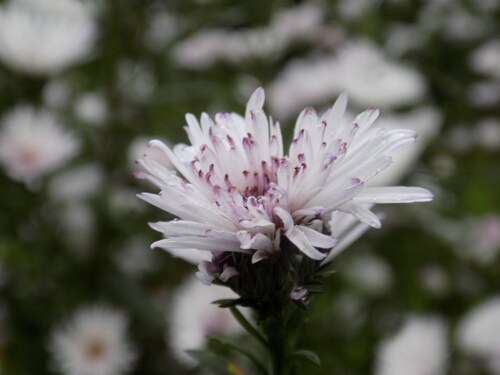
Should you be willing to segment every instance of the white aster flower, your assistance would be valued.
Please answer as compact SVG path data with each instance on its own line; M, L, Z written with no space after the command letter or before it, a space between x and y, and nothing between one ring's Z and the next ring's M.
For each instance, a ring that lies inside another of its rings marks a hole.
M0 57L3 61L14 69L30 74L43 76L57 73L75 63L88 58L91 52L97 32L95 19L89 8L77 0L10 0L0 8Z
M269 96L269 106L278 117L283 118L287 118L297 113L306 105L313 103L320 104L327 98L333 97L342 91L342 78L339 72L339 64L335 55L325 57L303 60L296 60L286 66L284 70L271 85L267 89Z
M494 39L487 42L476 49L473 53L470 58L470 64L473 70L479 73L489 75L497 79L500 79L500 39Z
M106 101L104 97L100 93L96 92L89 92L79 96L75 101L74 106L74 111L77 117L83 121L93 125L102 125L106 120L108 116L108 106Z
M448 349L446 328L444 324L441 320L434 318L417 317L415 316L409 318L400 331L393 337L382 343L378 350L375 375L441 375L446 373L448 353Z
M201 349L205 348L207 336L234 336L242 333L243 329L234 318L229 310L212 304L215 300L231 298L237 298L236 294L227 288L220 286L213 285L209 287L200 283L196 278L192 277L186 280L176 291L171 300L171 307L168 316L169 327L168 332L168 341L174 355L183 363L188 366L193 366L197 362L185 352L188 350ZM248 315L246 308L241 311Z
M291 62L269 88L271 109L281 116L286 118L305 105L313 103L323 104L324 100L345 91L354 103L361 107L374 106L385 108L394 108L415 103L422 99L426 91L426 84L422 75L416 70L408 66L393 60L386 56L382 50L366 40L356 40L345 44L336 49L334 54Z
M485 364L492 374L500 374L500 297L497 296L485 301L471 311L463 318L458 327L457 334L458 346L465 352L471 355L479 358L485 361Z
M26 106L19 106L4 116L0 133L0 162L4 167L11 178L31 184L44 175L51 172L64 164L75 155L79 148L79 143L72 133L65 131L53 114L45 110L39 110Z
M367 187L366 182L388 167L392 161L392 156L401 148L415 142L416 134L408 130L385 130L372 125L379 114L377 110L370 109L357 116L353 123L345 126L340 123L347 104L347 96L341 95L333 107L319 117L312 108L305 109L298 118L289 150L285 153L279 124L267 118L263 110L264 91L258 88L248 102L245 117L232 113L218 113L213 122L206 113L201 116L201 126L193 115L187 114L187 131L191 146L179 144L172 149L159 141L150 141L151 146L161 149L182 176L147 157L138 160L147 172L140 172L136 176L148 179L161 189L160 194L143 193L139 195L144 200L176 216L178 220L152 223L151 227L165 235L165 239L155 242L152 246L171 251L191 252L195 250L210 252L221 264L202 262L199 266L201 276L208 283L216 276L225 281L237 274L237 270L224 263L224 256L234 252L251 256L253 264L281 250L280 244L285 239L308 257L315 260L324 260L333 246L340 238L340 248L354 239L368 226L380 228L380 219L368 209L374 203L402 203L430 201L433 195L425 189L414 187ZM329 255L336 254L341 250L335 249Z
M322 8L318 4L306 3L302 5L282 10L276 14L268 26L238 31L232 31L221 28L205 29L184 40L175 46L172 51L174 60L182 66L195 69L205 69L219 61L234 64L252 58L267 58L279 56L292 44L298 42L305 42L313 39L319 33L323 12Z
M52 199L57 200L71 202L69 201L81 200L85 199L97 193L103 184L104 176L102 169L97 163L90 163L85 165L79 166L58 174L51 179L48 188L48 192Z
M115 254L114 259L119 269L128 276L135 279L139 278L143 275L152 270L157 269L160 264L156 262L154 256L151 256L147 250L149 245L145 238L138 236L127 238L126 242L121 245L119 249Z
M363 291L374 295L386 293L391 288L393 281L393 277L392 270L388 264L380 257L370 253L366 253L364 254L358 254L347 262L341 270L341 274L350 282Z
M410 67L389 59L383 52L370 42L361 40L345 45L339 52L338 58L340 66L339 74L343 77L342 89L346 91L352 100L362 107L372 105L385 108L392 108L404 105L412 104L423 98L426 88L424 79L418 71Z
M129 372L136 357L136 353L126 337L127 331L127 320L123 314L109 308L96 306L78 310L71 319L54 331L50 344L50 349L55 366L60 373L67 375L119 375Z

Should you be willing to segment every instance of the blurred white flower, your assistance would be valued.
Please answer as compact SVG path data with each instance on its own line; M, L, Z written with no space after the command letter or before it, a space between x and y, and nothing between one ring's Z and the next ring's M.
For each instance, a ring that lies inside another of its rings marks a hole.
M427 224L426 228L440 238L451 244L458 255L463 258L474 261L479 264L486 265L491 264L497 259L500 252L500 216L495 213L486 214L482 216L469 216L456 220L452 220L440 217L436 214L428 213L425 218Z
M464 3L458 1L442 0L435 0L433 1L426 1L424 5L420 9L418 17L419 26L424 30L432 32L438 32L445 37L452 40L461 42L474 40L483 36L495 28L495 21L490 15L488 11L481 13L481 9L470 10L481 2L477 1L468 4L466 8Z
M207 286L199 282L195 277L191 277L178 287L171 299L170 311L167 318L169 323L168 332L168 341L174 355L183 363L188 366L193 366L196 362L184 351L195 349L204 349L206 344L206 336L234 336L242 333L243 329L235 319L227 308L221 308L211 303L216 300L230 298L237 298L236 294L227 287L213 285ZM249 311L242 309L245 315L249 315Z
M500 296L495 296L483 302L471 310L461 321L457 329L457 341L459 346L462 350L470 355L481 359L486 367L491 373L496 375L500 374Z
M356 41L345 45L338 53L340 67L339 74L343 77L342 90L346 91L351 99L361 107L372 106L384 108L392 108L404 105L413 104L423 98L426 90L426 84L422 75L416 70L410 67L388 59L380 49L368 41Z
M487 118L480 121L475 125L474 130L474 134L475 140L478 146L486 150L494 151L500 149L500 121L495 118Z
M95 125L102 125L106 120L108 116L108 109L106 101L104 97L100 93L94 92L89 92L83 94L76 98L74 103L74 107L75 115L81 120L90 124Z
M448 38L458 41L470 41L481 37L487 33L487 31L492 29L492 25L486 18L475 15L471 12L469 10L457 7L452 7L446 14L442 14L443 32Z
M11 178L24 182L29 185L35 183L41 176L49 173L68 162L77 152L79 148L79 141L73 134L65 130L53 114L45 110L39 110L26 106L18 106L3 117L0 132L0 162L4 167Z
M80 309L68 320L53 332L49 348L53 359L54 365L59 372L65 375L119 375L128 373L131 369L136 357L136 353L132 346L127 340L127 319L121 312L102 306L94 306Z
M108 192L108 196L107 201L108 205L107 208L111 214L118 218L122 217L125 215L135 214L137 213L144 212L145 208L143 204L136 199L133 199L135 195L135 191L131 189L124 186L111 186Z
M342 17L348 20L354 20L358 19L362 17L371 9L373 10L379 6L380 0L376 1L370 0L341 0L338 4L338 11Z
M285 237L305 255L314 260L325 260L328 254L338 254L338 247L329 252L338 240L332 236L340 235L350 239L359 228L369 226L380 228L380 219L369 210L372 204L424 202L432 200L432 194L425 189L414 187L367 187L366 182L388 167L399 150L415 142L416 132L404 129L387 131L373 125L379 113L374 108L363 112L350 124L343 124L341 120L347 105L346 95L342 95L331 108L319 118L312 108L306 108L298 118L289 151L285 154L280 125L269 120L263 110L265 96L263 89L257 89L248 102L245 117L232 113L218 113L213 122L206 113L201 116L201 126L193 115L187 114L187 132L192 146L180 144L171 149L159 140L150 141L151 145L163 151L183 177L146 156L138 160L146 172L137 172L137 177L147 179L161 189L160 194L142 193L138 197L180 219L150 223L152 228L162 233L166 238L151 244L167 251L180 250L187 253L195 249L211 253L214 263L200 262L199 277L207 283L217 277L223 280L236 275L237 271L231 264L216 264L234 259L223 254L234 252L250 256L254 264L281 250L280 243Z
M337 49L333 55L301 61L295 61L288 65L273 83L269 87L270 105L272 109L279 117L288 117L295 114L295 111L307 104L322 104L327 100L343 91L347 93L350 99L359 107L373 106L387 108L392 108L416 103L425 96L426 84L421 74L412 68L390 60L384 55L383 51L367 41L357 40L345 44Z
M401 55L407 52L418 48L424 45L425 39L421 29L415 24L401 23L394 23L387 28L387 33L385 45L387 51L394 55Z
M271 58L281 55L292 43L311 40L317 35L320 29L323 14L322 9L317 3L305 3L298 6L278 11L273 18L268 26L240 31L231 31L223 29L205 29L178 43L172 50L173 58L181 66L196 69L204 69L209 67L219 60L228 63L238 63L249 58Z
M146 16L147 26L144 32L144 42L149 49L154 52L161 52L171 40L175 37L178 32L179 26L179 20L177 16L168 13L158 4L154 4L146 11Z
M412 316L406 322L399 332L394 336L381 343L378 349L375 375L441 375L446 373L447 369L447 361L449 352L447 340L447 330L444 323L440 320L435 318Z
M500 39L494 39L488 41L477 48L472 54L470 58L470 65L474 71L500 79Z
M471 85L468 89L468 96L470 101L474 106L482 108L485 107L494 107L500 103L500 80L496 81L490 80L481 81Z
M89 163L89 164L78 166L58 174L51 178L48 188L49 194L53 200L58 200L71 201L84 199L96 193L102 185L104 178L103 171L97 163Z
M148 241L144 238L136 235L135 237L127 238L127 241L116 251L114 259L120 270L132 278L137 278L141 276L145 273L153 269L157 268L158 263L155 263L155 259L150 252Z
M347 261L347 263L342 266L340 273L348 280L363 291L375 295L385 293L391 288L393 281L393 275L390 267L381 257L368 253L363 254L357 254Z
M286 66L276 79L267 88L269 99L269 105L273 113L280 119L288 118L295 115L306 105L319 104L328 101L342 91L342 78L339 73L339 63L336 56L327 56L325 57L308 59L306 60L295 60Z
M43 76L57 73L75 63L89 58L97 32L96 22L90 9L78 0L9 0L0 7L0 57L3 61L14 69L30 74Z
M86 257L93 248L95 242L96 224L96 215L95 211L91 209L87 203L76 201L70 203L64 204L57 213L57 217L61 232L62 239L73 256L80 258Z
M450 279L445 269L437 264L433 264L423 267L420 271L420 281L424 289L430 293L435 296L443 296L449 291L450 287Z
M127 59L121 60L118 65L118 81L119 87L123 95L135 101L140 102L148 99L152 94L157 84L153 71L147 63L140 62L136 62Z

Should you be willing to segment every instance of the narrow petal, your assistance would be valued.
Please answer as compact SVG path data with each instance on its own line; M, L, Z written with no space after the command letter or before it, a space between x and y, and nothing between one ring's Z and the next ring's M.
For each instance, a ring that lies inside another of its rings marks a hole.
M272 251L272 242L270 238L260 233L253 235L248 232L244 231L239 231L237 236L240 242L240 247L243 249L261 250L268 251Z
M298 249L310 258L316 260L323 260L327 254L321 252L314 248L305 233L297 227L294 227L285 234L285 235Z
M361 204L351 201L341 207L340 210L351 214L355 216L359 220L364 223L369 225L372 227L379 229L381 225L380 219L372 212L368 208Z
M376 204L399 203L427 202L433 200L433 195L429 190L418 187L414 187L395 186L391 187L367 187L353 199L359 203L372 203Z
M275 207L274 209L274 213L282 220L284 227L285 232L284 235L287 236L290 231L294 229L294 223L293 218L289 212L281 207Z
M163 239L155 242L150 246L153 248L158 247L166 250L187 248L208 251L213 251L217 252L221 251L236 252L247 252L247 250L241 249L238 241L229 241L204 237L190 236L179 237Z
M328 235L323 234L315 230L305 226L300 225L300 226L295 227L303 232L312 246L325 249L331 249L337 243L336 239Z

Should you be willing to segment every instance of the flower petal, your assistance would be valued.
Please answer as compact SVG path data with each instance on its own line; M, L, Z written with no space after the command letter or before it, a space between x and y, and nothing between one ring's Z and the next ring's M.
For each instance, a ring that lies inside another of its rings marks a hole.
M319 251L313 247L309 239L304 232L296 226L295 226L290 230L285 235L298 249L310 258L316 260L323 260L327 255L327 254Z
M427 189L416 187L393 186L391 187L367 187L353 199L357 202L362 203L384 204L391 203L402 203L425 202L431 201L433 198L433 194Z

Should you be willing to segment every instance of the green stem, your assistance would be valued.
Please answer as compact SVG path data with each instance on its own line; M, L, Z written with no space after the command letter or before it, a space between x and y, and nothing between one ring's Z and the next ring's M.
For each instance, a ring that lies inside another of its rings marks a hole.
M286 361L288 354L288 348L290 344L287 339L285 329L285 324L284 319L278 319L280 318L275 316L273 317L269 317L263 324L263 329L268 342L268 347L270 354L272 365L272 375L286 375L285 370Z
M295 320L297 308L294 304L287 301L284 306L279 305L267 311L265 318L260 321L261 328L266 338L267 344L272 366L272 375L291 375L295 373L294 365L289 361L296 349L297 334L300 330L300 321ZM292 318L294 321L293 328L290 325Z

